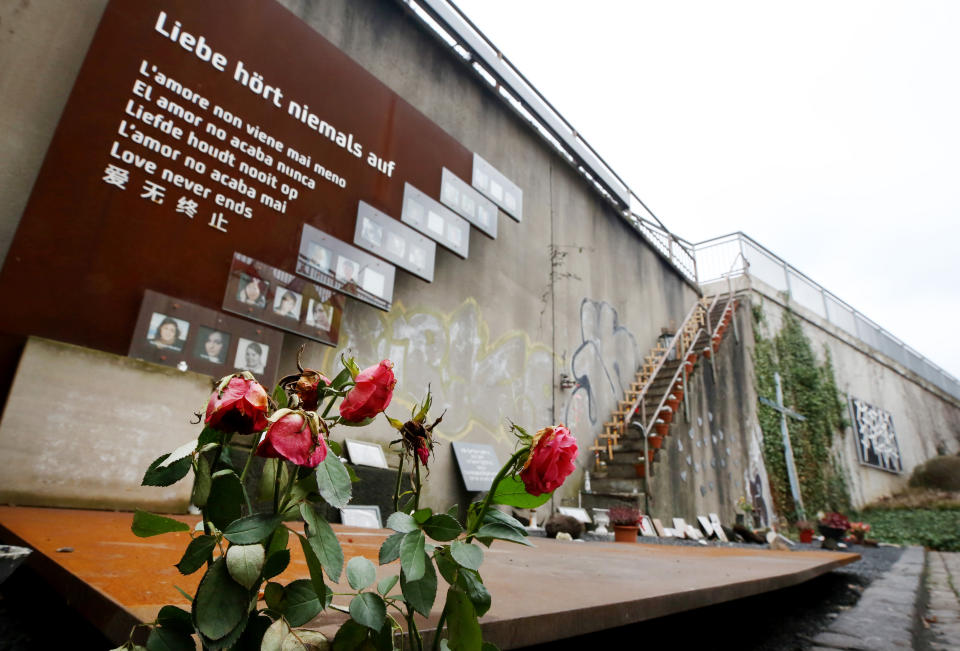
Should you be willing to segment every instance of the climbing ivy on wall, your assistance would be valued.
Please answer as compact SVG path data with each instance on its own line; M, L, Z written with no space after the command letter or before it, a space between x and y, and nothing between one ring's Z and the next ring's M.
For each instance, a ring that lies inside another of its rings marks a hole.
M785 405L807 418L804 422L788 418L788 427L803 500L808 519L818 511L848 511L850 507L849 493L838 463L831 453L833 437L844 430L846 406L837 389L829 350L824 346L824 363L818 364L810 341L803 332L799 318L787 307L784 312L782 326L772 339L765 338L763 332L765 321L762 307L754 305L753 309L754 329L754 368L758 395L774 400L776 396L774 373L779 371ZM759 419L763 437L763 451L775 509L780 516L792 521L797 518L796 509L790 490L780 426L780 413L765 405L759 404Z

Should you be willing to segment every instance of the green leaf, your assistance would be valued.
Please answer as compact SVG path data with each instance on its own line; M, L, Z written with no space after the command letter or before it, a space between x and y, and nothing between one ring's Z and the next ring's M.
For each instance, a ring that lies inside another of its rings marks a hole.
M223 531L224 537L235 545L248 545L261 542L275 530L280 522L280 518L276 515L262 513L240 518L230 523Z
M416 581L423 577L424 571L425 559L429 562L424 551L424 534L422 530L416 530L406 534L401 542L400 549L400 554L401 566L409 581Z
M277 409L282 409L288 407L288 397L283 387L278 384L275 388L273 392L272 397L274 401L277 405Z
M332 596L327 589L323 579L323 569L320 561L307 538L298 534L302 550L304 554L313 586L316 594L323 599L325 606L328 604Z
M338 456L342 456L342 447L340 443L331 439L327 439L327 444L329 448L334 454Z
M295 580L284 588L284 598L285 606L284 613L289 625L293 627L300 626L308 622L321 612L323 605L319 599L310 581L306 579Z
M416 522L421 525L429 519L432 514L432 510L429 508L423 508L413 513L413 517Z
M208 570L199 585L193 605L193 616L197 630L211 640L217 640L231 634L238 625L245 622L250 601L248 590L232 580L227 569L225 559L219 558Z
M210 559L213 549L216 547L217 541L216 537L211 535L203 535L193 538L187 547L181 559L176 565L181 574L187 575L191 574L199 569Z
M418 526L415 520L411 515L400 512L395 512L388 517L387 523L387 527L397 532L406 533L414 531L418 529Z
M483 642L481 649L481 651L500 651L500 649L495 645L491 643L487 642Z
M262 645L262 640L266 632L273 622L269 617L258 613L258 611L253 611L250 615L244 632L233 651L261 651Z
M339 424L351 427L364 427L368 425L374 421L376 417L370 417L359 421L354 421L340 420Z
M377 591L382 595L387 595L393 588L399 580L399 575L393 575L391 576L385 577L377 583Z
M502 479L495 488L491 502L497 504L502 504L522 508L536 508L547 502L553 493L548 493L537 496L530 495L526 490L524 484L519 480L514 477L508 476Z
M351 619L345 622L339 629L336 634L333 643L333 651L353 651L361 648L362 643L367 640L368 634L368 629Z
M146 647L147 651L195 651L196 647L191 634L163 626L159 626L152 629L147 640Z
M347 577L349 585L355 590L359 591L365 589L373 583L376 577L376 569L373 563L364 557L358 556L350 559L346 567ZM378 626L371 628L380 628Z
M463 531L456 519L446 514L439 514L431 517L424 522L423 527L425 533L433 539L438 541L445 542L455 539Z
M285 605L284 598L284 587L280 584L276 582L268 582L264 589L264 600L270 610L272 610L279 614L282 613Z
M141 486L153 486L164 487L172 485L184 477L189 471L192 465L192 457L188 456L182 458L166 466L160 466L171 454L165 454L155 460L148 468L143 478Z
M405 600L414 610L427 617L431 610L436 597L437 587L437 577L432 562L425 562L424 567L424 573L422 578L416 581L411 581L406 578L405 572L401 572L401 590Z
M463 588L473 604L478 617L482 617L489 609L491 604L491 595L484 585L478 573L472 570L463 570L458 573L457 585Z
M406 534L402 533L394 533L387 538L381 546L379 553L379 564L384 565L397 560L400 556L400 546L403 539Z
M178 586L174 584L173 586L175 590L177 590L188 602L193 603L194 597Z
M206 517L221 531L241 516L241 505L243 501L241 484L237 475L232 473L214 477L211 485L211 489L204 512Z
M330 387L335 390L339 390L348 382L352 380L353 376L345 364L345 368L336 376L335 376L331 382ZM359 373L359 369L354 362L354 366L356 373Z
M494 538L518 543L529 546L534 546L526 537L507 525L496 523L484 524L476 533L477 538Z
M266 502L272 501L275 488L275 480L279 459L273 458L268 458L264 462L258 487L257 498L259 501Z
M479 546L462 541L454 541L451 546L451 555L458 564L466 568L473 570L478 570L483 560L483 551Z
M290 550L284 549L271 554L266 560L263 567L262 573L264 580L270 579L282 573L288 567L290 560Z
M446 604L448 619L449 645L452 651L480 651L482 643L482 635L474 607L467 595L453 587L448 590Z
M201 448L211 443L219 443L223 434L219 431L210 427L205 427L201 432L197 440L197 447Z
M192 635L194 631L192 619L190 613L180 608L170 605L166 605L161 608L158 614L157 619L158 624L171 629L177 630L188 635Z
M260 648L262 651L281 651L283 641L291 631L285 620L281 619L276 620L268 627L263 636Z
M320 561L328 577L335 583L339 581L343 566L343 552L335 534L327 521L318 515L310 504L300 504L301 515L309 528L308 539L312 548Z
M289 534L289 530L281 523L274 531L269 540L266 548L268 557L279 551L287 549Z
M134 534L139 537L149 537L165 533L183 531L189 531L191 527L187 524L171 518L154 514L140 510L136 510L134 515L131 529Z
M342 508L348 504L352 496L352 485L349 474L337 455L328 453L325 459L316 469L316 475L318 491L325 501L335 508Z
M317 651L330 649L330 643L327 637L318 631L305 628L298 628L293 630L284 638L280 651Z
M201 508L205 506L208 499L212 483L210 463L204 455L199 455L197 459L197 466L195 470L195 477L192 495L192 503Z
M442 577L451 585L455 584L461 567L455 562L450 554L448 548L435 555L436 563Z
M525 527L518 520L507 514L497 509L492 508L487 510L484 517L484 523L501 523L511 527L521 533L525 533L526 531Z
M459 513L459 505L453 505L447 510L446 514L457 520Z
M359 483L361 480L352 466L346 466L349 475L352 483Z
M234 544L228 548L226 555L226 561L229 574L236 582L248 589L252 588L258 581L260 574L265 562L265 548L259 544L250 544L246 545Z
M379 631L386 619L386 607L382 598L377 594L370 592L363 592L352 599L349 606L349 611L353 620L362 625L375 631Z

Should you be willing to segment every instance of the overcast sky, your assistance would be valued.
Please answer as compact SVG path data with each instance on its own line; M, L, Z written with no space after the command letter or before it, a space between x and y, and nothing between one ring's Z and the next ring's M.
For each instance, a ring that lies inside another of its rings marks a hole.
M740 229L955 376L960 378L960 308L956 283L960 273L960 180L960 2L787 2L602 0L453 0L586 139L673 232L695 242Z

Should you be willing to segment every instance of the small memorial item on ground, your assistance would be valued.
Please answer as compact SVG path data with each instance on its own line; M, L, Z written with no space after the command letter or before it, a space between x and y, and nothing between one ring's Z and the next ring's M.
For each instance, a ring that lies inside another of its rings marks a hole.
M615 538L615 542L636 542L638 533L639 524L642 514L636 508L625 506L611 507L608 511L610 521L614 528Z
M676 533L676 537L682 538L686 537L687 524L683 518L678 518L674 517L673 520L673 528Z
M572 539L578 539L582 537L585 528L583 523L573 516L560 513L555 513L545 522L544 526L546 537L559 539L560 535L564 534L568 535Z
M659 537L669 537L661 521L657 518L653 518L652 521L654 528L656 532Z
M715 536L716 534L715 530L712 524L708 518L704 516L697 516L698 523L704 534L708 539Z
M640 521L640 532L642 536L647 537L657 537L657 533L652 522L650 517L647 515L643 515Z
M578 521L584 524L592 524L592 520L585 509L577 507L570 507L560 506L556 508L561 514L575 518Z
M381 514L379 506L375 505L348 505L340 508L341 521L343 525L375 529L383 528Z
M698 541L705 538L704 534L702 533L696 528L693 525L687 524L684 530L684 532L687 538Z
M729 542L729 538L726 534L718 516L716 513L710 513L709 516L710 521L713 526L716 535L718 539L724 542Z
M350 462L354 464L386 469L388 466L383 449L379 444L364 442L345 438L345 442Z

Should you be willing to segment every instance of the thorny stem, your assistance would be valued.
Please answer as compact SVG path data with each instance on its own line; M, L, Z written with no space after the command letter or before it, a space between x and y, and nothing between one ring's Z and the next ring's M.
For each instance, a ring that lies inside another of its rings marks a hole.
M423 640L414 619L414 610L407 604L407 613L405 617L408 625L408 634L410 638L412 648L418 651L423 651Z
M447 605L445 603L435 630L435 636L433 642L433 651L439 651L440 647L441 635L447 614Z
M280 509L277 513L281 513L287 509L289 505L288 503L292 492L293 487L296 481L296 477L297 473L296 470L290 470L290 477L284 490L282 499L280 503Z
M274 493L273 497L274 507L274 512L279 514L280 485L281 475L283 466L278 458L275 463Z
M398 468L393 501L394 503L394 511L396 512L400 511L399 504L401 483L405 458L405 455L402 451L399 456L399 464Z
M414 470L414 490L413 511L416 512L419 508L419 503L421 488L421 482L419 458L414 454L412 458Z

